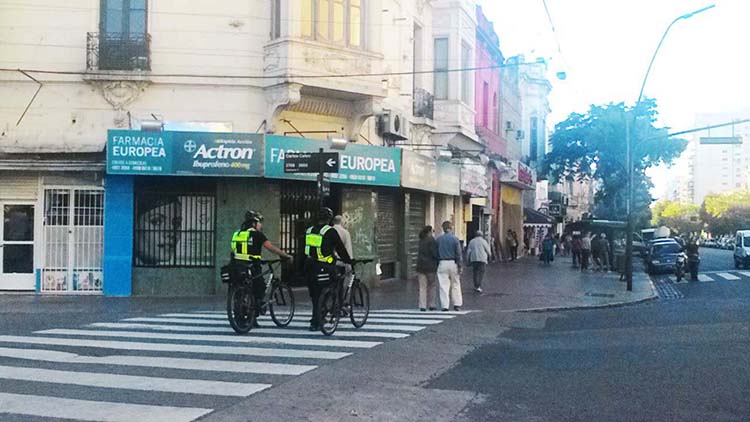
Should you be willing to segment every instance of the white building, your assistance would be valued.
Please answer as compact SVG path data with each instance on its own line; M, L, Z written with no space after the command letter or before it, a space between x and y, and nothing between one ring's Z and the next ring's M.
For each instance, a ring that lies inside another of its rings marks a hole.
M245 2L114 0L37 1L33 3L15 2L3 6L0 18L0 158L0 218L13 219L20 229L2 239L4 255L17 264L0 267L0 289L51 291L102 290L104 227L105 150L108 129L139 129L155 120L163 122L165 130L264 133L323 140L341 136L359 145L413 148L430 157L428 163L436 168L434 145L470 149L480 147L473 129L473 72L448 72L434 80L431 74L397 75L404 72L472 66L474 59L475 30L474 1L325 0L256 0ZM396 263L413 254L415 239L407 238L403 228L452 219L461 235L464 215L458 172L440 172L455 188L439 193L426 186L410 187L408 192L395 188L351 189L359 198L371 198L384 227L394 226L392 216L408 208L392 233L379 232L378 239L391 243L373 244L374 229L362 229L361 237L373 253L381 251L388 269L403 275ZM279 183L256 189L283 199L309 196L301 183ZM282 203L278 231L282 244L294 235L290 227L305 210L291 211ZM229 184L215 182L216 197L231 198ZM184 275L213 277L212 270L186 271ZM155 273L136 269L144 280ZM193 293L211 293L210 287Z
M693 157L691 170L693 191L692 202L700 206L707 195L722 193L734 190L750 188L750 124L744 123L736 125L713 129L698 133L692 138L690 150ZM719 114L701 114L696 117L696 127L701 127L746 119L750 113L739 113L735 114L721 113Z

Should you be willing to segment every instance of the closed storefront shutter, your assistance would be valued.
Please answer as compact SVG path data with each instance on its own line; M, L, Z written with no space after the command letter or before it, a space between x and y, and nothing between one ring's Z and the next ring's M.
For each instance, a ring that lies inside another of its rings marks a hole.
M425 213L426 203L424 194L418 193L411 193L409 196L409 203L407 229L406 240L407 238L407 258L408 264L407 275L410 278L416 275L416 267L419 244L419 234L425 224Z
M382 272L381 278L391 278L395 277L395 265L398 259L398 213L398 202L396 193L382 191L378 193L377 208L377 232L376 241Z
M5 199L19 199L34 200L38 197L39 183L39 179L36 174L32 174L2 171L0 174L0 180L3 180L0 184L0 198Z

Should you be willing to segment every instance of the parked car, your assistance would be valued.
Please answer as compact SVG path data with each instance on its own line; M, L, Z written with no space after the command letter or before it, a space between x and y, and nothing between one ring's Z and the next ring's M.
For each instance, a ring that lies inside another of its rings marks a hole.
M651 274L659 272L674 272L677 256L681 253L683 249L679 243L673 239L659 241L653 242L649 250L649 255L646 264L646 271Z
M738 230L735 236L735 240L734 257L733 257L735 268L746 267L750 267L750 230Z

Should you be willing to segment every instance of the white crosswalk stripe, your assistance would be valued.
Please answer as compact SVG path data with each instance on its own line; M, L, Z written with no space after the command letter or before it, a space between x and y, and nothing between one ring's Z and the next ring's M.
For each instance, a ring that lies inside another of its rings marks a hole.
M710 282L715 281L711 277L705 274L699 274L698 277L699 282Z
M175 325L163 325L132 323L95 323L89 324L89 327L102 328L127 329L141 329L157 331L200 332L232 334L233 332L230 326L222 327L189 326ZM369 331L336 331L336 337L354 338L359 337L386 338L406 338L410 334L402 333ZM319 337L325 335L319 331L315 331L281 328L271 328L261 327L253 330L252 332L258 334L271 334L305 336Z
M750 278L750 272L746 271L740 271L736 272L738 273L745 277Z
M741 278L727 272L723 273L717 273L716 275L726 280L735 281L733 280L738 280Z
M364 328L355 329L345 317L333 337L307 330L311 313L308 309L300 309L288 327L277 328L268 315L258 318L261 326L244 335L236 335L229 326L225 313L217 311L176 312L150 317L127 318L114 322L95 322L79 329L63 328L39 330L30 335L0 335L0 413L26 416L105 421L191 421L232 403L229 398L246 397L270 388L285 377L301 375L314 370L322 363L347 357L357 351L376 347L387 341L406 338L428 328L470 312L422 312L414 310L386 310L372 311ZM30 382L40 385L39 394L18 394L17 390L5 391L4 386ZM73 386L103 390L107 393L83 396ZM191 395L191 399L174 406L175 395ZM148 395L132 403L132 391ZM53 385L54 397L43 395Z

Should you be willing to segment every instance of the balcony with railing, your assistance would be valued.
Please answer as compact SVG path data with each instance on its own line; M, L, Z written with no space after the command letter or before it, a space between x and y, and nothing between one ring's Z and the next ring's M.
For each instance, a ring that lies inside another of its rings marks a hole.
M88 72L103 71L121 71L142 72L151 70L151 56L150 46L151 38L150 34L108 33L87 33L87 68Z

